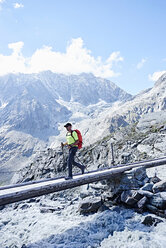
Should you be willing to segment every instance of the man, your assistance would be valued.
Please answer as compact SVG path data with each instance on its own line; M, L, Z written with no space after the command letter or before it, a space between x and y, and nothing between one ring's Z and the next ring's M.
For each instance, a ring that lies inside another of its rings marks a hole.
M68 145L69 151L69 155L67 163L68 167L68 177L64 179L67 179L65 180L72 179L72 165L74 165L80 168L82 172L82 174L84 174L85 166L82 165L74 161L74 158L78 149L78 145L79 141L78 137L77 132L72 130L72 125L71 123L67 123L64 127L65 127L67 131L66 138L67 138L67 142L63 144L64 143L61 143L62 147L66 145Z

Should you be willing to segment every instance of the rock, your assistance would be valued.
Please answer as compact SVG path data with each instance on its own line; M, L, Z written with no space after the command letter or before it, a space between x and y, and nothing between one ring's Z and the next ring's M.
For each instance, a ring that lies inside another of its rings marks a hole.
M146 170L145 168L134 168L136 169L132 169L132 171L131 171L133 175L133 177L139 181L142 181L147 177Z
M123 191L121 194L121 201L125 203L128 197L131 197L132 194L130 190L126 191Z
M131 206L136 205L134 204L138 201L136 200L132 197L128 197L125 202L126 204Z
M151 178L150 177L150 182L154 183L155 184L161 181L161 179L156 176L155 176Z
M163 192L155 194L150 198L150 204L160 209L165 210L166 208L166 192Z
M80 198L83 199L87 197L89 197L93 194L89 192L83 192L81 193L80 194Z
M5 205L1 205L3 206L0 206L0 211L4 209L5 207Z
M161 181L157 183L153 186L153 192L156 193L163 191L166 191L166 181L164 180Z
M144 197L140 199L137 203L137 205L139 209L143 209L145 205L146 204L148 199L147 198L145 195Z
M62 209L58 207L53 207L47 206L49 207L41 207L40 210L41 213L52 213L56 211L60 211Z
M151 225L157 226L157 224L163 222L161 219L154 217L151 216L151 215L147 215L149 216L146 216L142 223L143 224L147 226L153 226Z
M157 207L154 206L150 204L146 204L146 208L152 212L152 213L157 214L158 212L158 211Z
M148 198L149 198L153 196L153 193L145 190L140 189L139 191L138 189L139 194L140 194L147 197Z
M153 183L147 183L141 188L139 189L143 190L152 192L152 189L154 185Z
M20 209L24 210L30 207L28 204L24 204L20 206Z
M117 195L113 192L106 192L102 194L102 198L105 202L106 201L114 200L114 199Z
M139 193L139 191L134 191L132 195L133 198L137 201L138 201L142 198L142 194Z
M110 210L108 206L104 204L98 209L98 212L102 212L108 210Z
M126 164L130 162L131 157L131 153L125 152L124 153L123 152L121 156L122 162L122 164Z
M123 193L122 191L121 197L121 201L128 205L132 206L133 204L134 206L137 201L132 195L132 191L124 191Z
M79 210L80 214L83 214L96 213L98 210L102 205L102 203L101 198L97 197L99 198L93 198L89 197L91 198L84 198L86 199L82 201L79 206Z

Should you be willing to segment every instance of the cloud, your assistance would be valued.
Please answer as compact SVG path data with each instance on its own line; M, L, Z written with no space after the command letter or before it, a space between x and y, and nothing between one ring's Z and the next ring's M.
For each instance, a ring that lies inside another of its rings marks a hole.
M144 64L147 60L143 58L137 65L137 67L136 65L137 69L141 69L142 68Z
M14 51L12 53L10 56L5 56L1 54L0 55L0 64L1 66L0 71L0 75L3 75L12 72L12 73L25 72L26 70L25 66L26 62L24 57L22 56L21 51L22 48L24 44L23 42L19 42L15 43L12 43L7 46Z
M23 4L19 3L15 3L13 4L14 8L18 9L16 8L23 8L25 6Z
M151 76L149 73L148 77L150 81L157 81L165 72L166 74L166 71L157 71L159 72L154 72Z
M1 4L6 1L4 0L0 0L0 3ZM2 10L2 6L0 4L0 11Z
M106 61L102 61L102 59L100 56L96 58L92 56L91 51L87 49L84 45L82 38L78 38L76 39L72 39L71 42L67 45L66 52L62 53L55 51L49 46L44 46L33 53L31 57L25 58L21 52L24 44L23 42L12 43L7 46L13 50L11 56L5 56L0 53L0 64L3 65L0 69L0 75L12 72L33 73L37 73L41 71L47 70L51 70L52 72L68 74L79 74L83 72L92 73L96 76L107 78L116 77L120 75L120 73L113 70L113 67L116 67L117 63L122 62L123 58L120 54L120 52L114 52L110 55Z

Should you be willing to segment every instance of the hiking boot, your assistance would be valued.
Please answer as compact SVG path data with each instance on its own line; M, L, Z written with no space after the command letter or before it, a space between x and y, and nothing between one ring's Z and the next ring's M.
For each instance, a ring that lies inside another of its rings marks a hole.
M65 180L70 180L74 178L71 176L67 176L69 177L65 177Z
M85 172L85 166L83 166L81 170L83 175Z

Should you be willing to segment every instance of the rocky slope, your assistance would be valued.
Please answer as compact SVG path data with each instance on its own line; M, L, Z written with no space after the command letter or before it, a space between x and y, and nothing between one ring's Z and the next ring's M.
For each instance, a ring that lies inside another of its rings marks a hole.
M139 121L141 117L142 117L149 113L155 113L161 111L165 112L166 108L166 72L155 84L153 88L147 90L141 93L125 103L121 104L116 104L110 108L98 114L98 116L94 119L83 121L79 125L84 134L87 144L90 144L100 139L105 136L109 135L113 131L120 127L124 127L131 123L135 123Z

